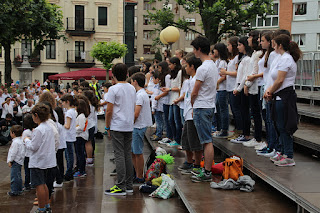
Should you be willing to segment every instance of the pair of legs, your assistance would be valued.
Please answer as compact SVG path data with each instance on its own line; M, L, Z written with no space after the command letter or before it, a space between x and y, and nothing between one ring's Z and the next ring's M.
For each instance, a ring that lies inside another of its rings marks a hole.
M170 105L164 104L163 103L164 117L164 122L166 129L166 137L170 139L171 140L173 140L173 134L172 129L170 125L169 118L169 111Z
M180 144L181 140L182 129L182 125L180 113L180 109L178 105L170 105L169 112L169 124L170 124L173 135L174 140L178 143Z
M81 137L77 137L77 140L75 145L76 151L77 161L77 165L78 169L81 174L85 173L85 163L86 165L85 156L85 145L86 141Z
M93 156L94 152L94 135L95 127L93 127L88 130L89 135L89 139L88 140L85 144L85 149L88 161L92 161Z
M31 180L32 184L36 187L36 192L38 200L38 206L40 209L44 209L46 205L49 205L50 194L49 192L48 183L52 181L51 180L50 173L52 169L45 169L31 168L30 170L31 176Z
M132 136L132 132L127 132L111 131L111 138L114 151L116 167L117 175L117 180L116 184L120 189L124 190L128 189L132 190L133 188L133 167L131 151Z
M238 96L233 95L233 92L228 92L229 100L230 105L232 113L234 118L235 124L235 129L242 131L243 129L242 119L241 114L241 98L238 94Z
M193 114L194 124L196 128L199 139L201 144L203 144L204 148L204 158L205 156L204 166L206 171L211 171L212 164L214 157L214 149L212 143L211 129L211 125L214 113L214 108L194 108L193 110Z
M221 130L226 132L228 131L229 123L229 118L228 99L228 94L226 90L222 90L224 91L218 91L217 94L217 99L216 103L217 109L217 127L220 128L216 130L220 131Z
M132 135L132 159L133 163L136 173L137 178L142 179L143 177L144 160L143 153L143 149L144 143L143 141L145 133L147 129L147 127L139 129L138 128L134 128Z

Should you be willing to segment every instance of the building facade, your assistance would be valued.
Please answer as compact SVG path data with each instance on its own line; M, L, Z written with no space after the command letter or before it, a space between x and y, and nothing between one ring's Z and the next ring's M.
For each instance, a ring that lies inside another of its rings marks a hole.
M46 41L46 45L42 51L38 51L34 49L33 42L27 41L17 42L12 46L11 59L13 63L12 70L12 78L15 83L19 78L19 72L17 68L21 63L25 51L29 57L30 64L35 68L32 74L32 80L37 79L41 82L48 78L49 75L82 69L83 68L96 67L103 68L102 63L93 59L90 54L93 45L98 42L106 42L112 40L123 43L124 41L124 4L123 0L49 0L49 2L60 6L63 13L64 29L64 33L67 39L67 43L61 40L51 40ZM3 50L0 59L1 82L4 82L4 54Z
M148 14L147 12L149 9L152 13L152 8L161 9L164 7L166 7L173 11L174 15L174 19L177 20L184 17L189 21L192 28L199 32L204 33L200 25L201 21L200 15L195 13L191 14L187 13L182 6L177 4L176 0L170 0L168 5L164 5L164 1L157 1L150 4L148 0L138 0L138 4L135 8L135 31L135 58L137 64L141 56L146 60L153 60L155 56L157 49L152 47L152 39L159 36L151 33L156 26L151 24L149 19L143 16ZM180 38L177 42L172 45L172 50L181 49L187 52L191 52L192 50L191 42L198 34L190 32L186 33L179 29L180 33ZM163 52L166 48L165 46L161 47L159 46L161 52Z

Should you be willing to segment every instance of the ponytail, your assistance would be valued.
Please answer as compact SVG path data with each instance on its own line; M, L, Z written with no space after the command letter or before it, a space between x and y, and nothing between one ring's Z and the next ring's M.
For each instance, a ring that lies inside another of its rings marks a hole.
M78 104L78 100L76 98L69 94L65 94L61 99L61 101L69 101L71 107L72 106L77 106Z
M274 38L274 40L279 47L281 44L284 50L289 52L289 53L293 58L296 63L301 57L302 55L302 53L296 42L292 41L291 40L289 36L285 35L279 35Z

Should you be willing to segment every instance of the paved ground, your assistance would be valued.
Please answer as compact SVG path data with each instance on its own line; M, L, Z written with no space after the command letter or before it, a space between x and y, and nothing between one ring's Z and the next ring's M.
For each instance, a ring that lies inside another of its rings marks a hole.
M52 199L52 206L53 212L64 213L89 213L112 212L164 212L168 213L172 212L186 212L186 208L182 202L177 196L168 200L162 200L149 197L148 194L143 194L138 191L138 186L134 186L134 193L132 196L120 197L113 197L105 196L103 193L106 187L114 186L114 177L110 177L109 174L116 166L110 160L113 156L111 143L105 138L102 140L97 140L96 144L95 161L95 166L86 168L87 173L87 177L75 180L64 184L63 188L55 189ZM22 196L14 197L10 197L6 194L10 189L10 169L6 163L7 153L10 146L0 146L0 213L27 213L32 212L37 208L33 206L33 201L36 196L35 191L25 192ZM98 125L100 130L104 130L104 120L99 120ZM145 153L146 159L149 155L150 149L146 144L145 149Z

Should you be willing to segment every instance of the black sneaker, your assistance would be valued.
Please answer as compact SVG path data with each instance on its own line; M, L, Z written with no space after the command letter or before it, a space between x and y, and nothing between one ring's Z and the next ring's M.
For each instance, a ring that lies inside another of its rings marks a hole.
M114 169L110 174L110 176L116 176L117 174L116 169Z
M145 182L145 179L143 178L135 178L133 182L133 183L137 184L141 184Z
M46 213L52 213L52 209L50 208L46 208Z
M70 181L74 179L73 176L64 176L65 181Z
M180 171L185 170L189 170L187 169L193 168L193 164L191 163L190 165L186 160L182 165L178 167L179 172Z
M18 196L22 194L20 193L14 193L10 191L6 193L10 196Z
M29 187L25 187L24 186L23 191L30 191L31 190L31 186L27 186Z

